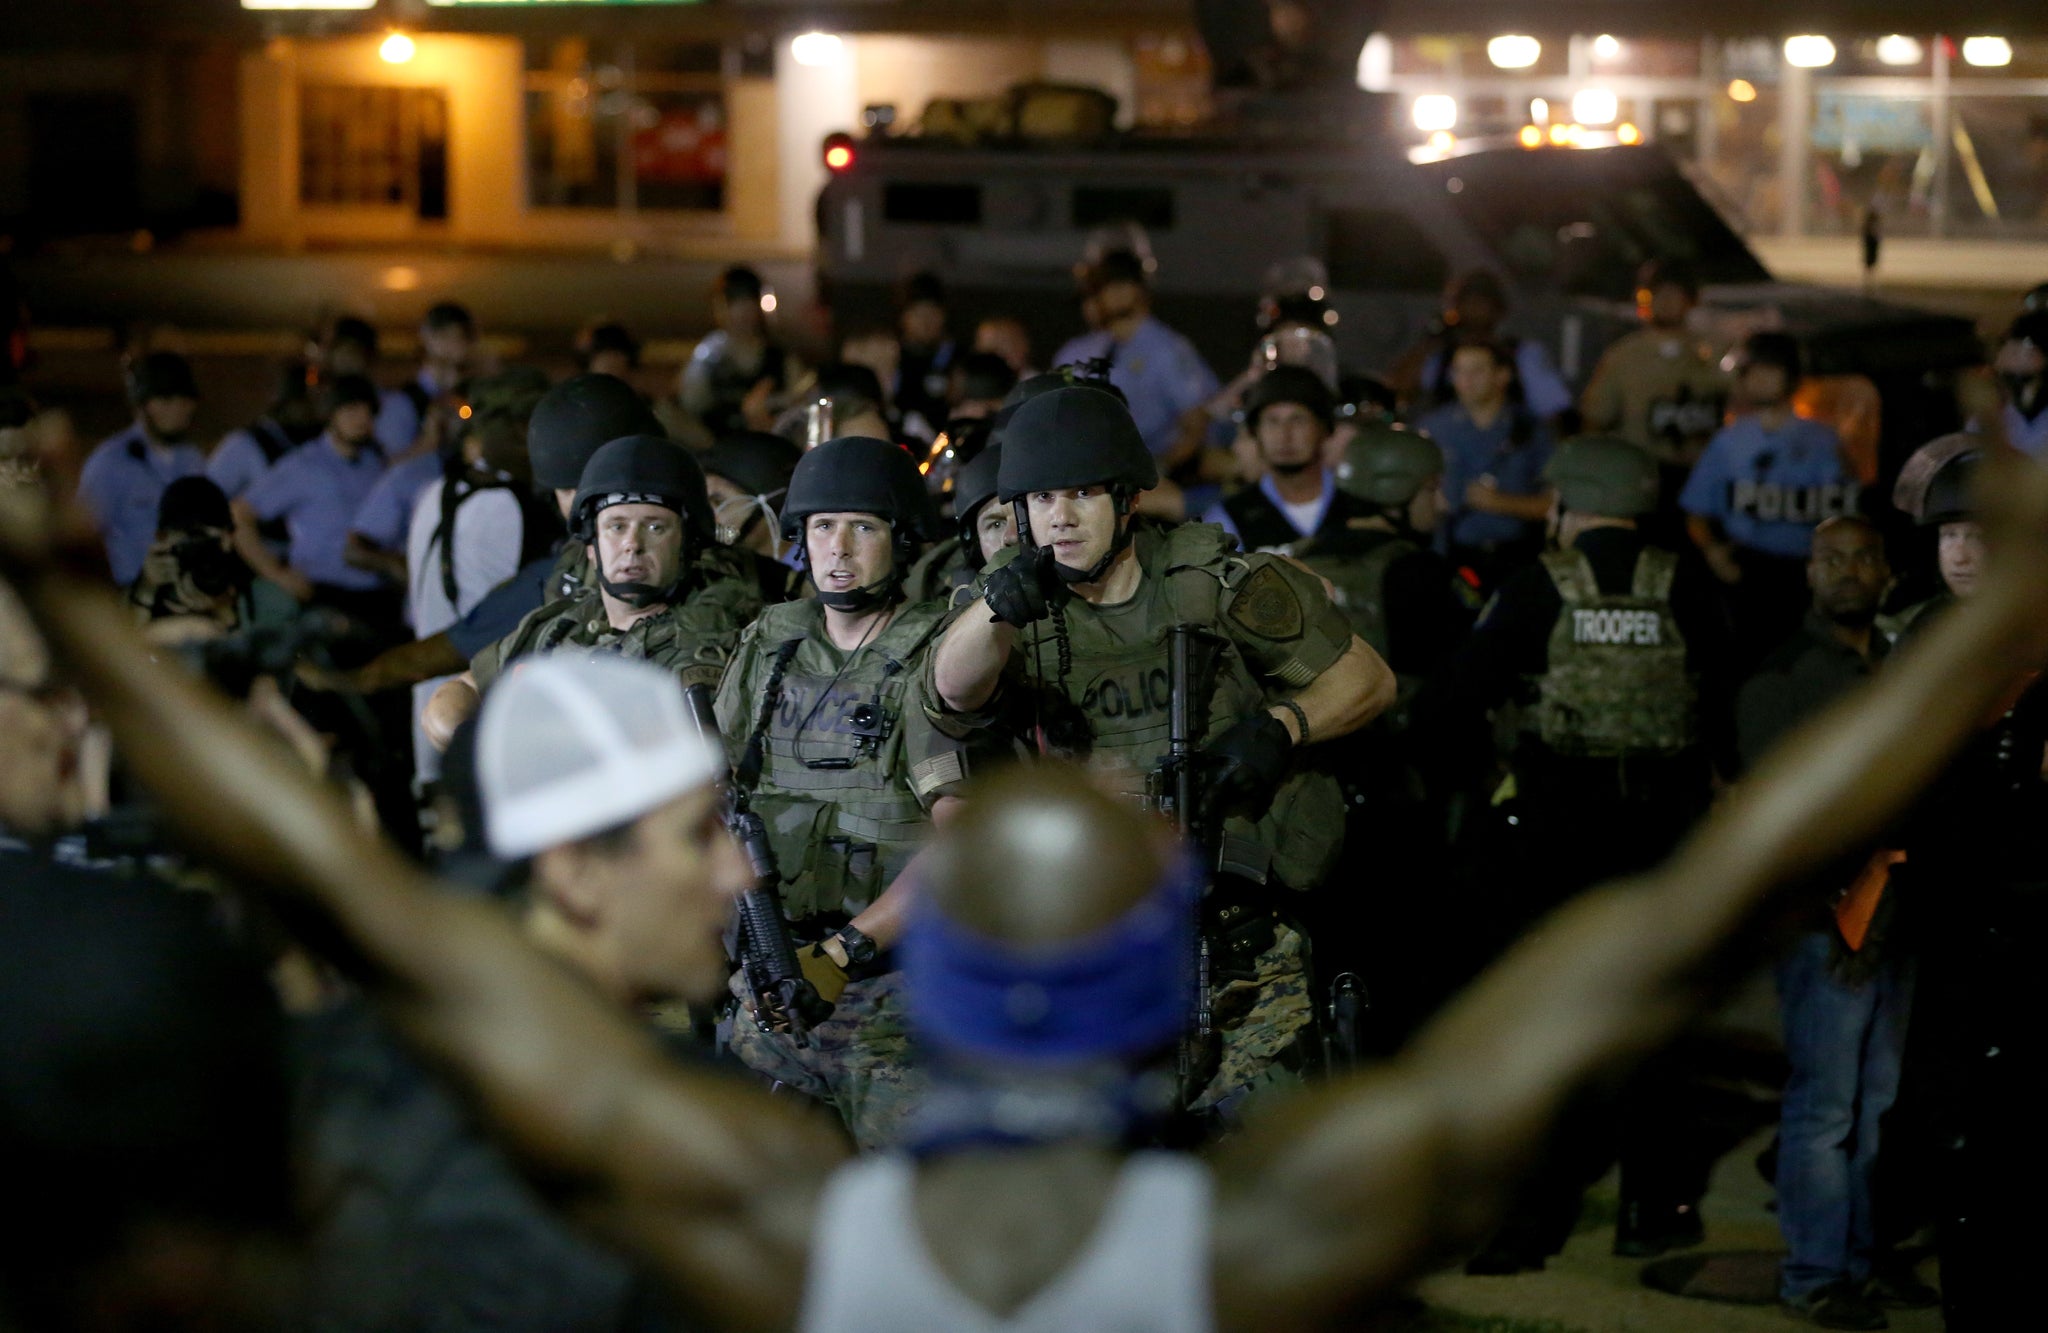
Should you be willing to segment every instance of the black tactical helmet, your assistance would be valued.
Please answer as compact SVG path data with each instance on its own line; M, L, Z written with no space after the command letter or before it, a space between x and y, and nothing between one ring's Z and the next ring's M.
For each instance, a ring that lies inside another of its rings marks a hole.
M900 544L931 540L938 525L915 462L906 450L888 441L851 435L828 441L804 454L793 472L782 510L782 536L788 541L799 541L804 520L814 514L847 512L870 513L889 521Z
M578 489L585 466L603 444L629 436L660 436L663 430L649 407L628 384L610 375L584 373L561 382L542 396L529 417L528 446L535 486L548 490Z
M1000 445L991 445L976 455L959 469L953 495L953 513L962 536L971 546L974 542L973 527L978 510L996 497L1001 454Z
M715 525L702 469L685 447L660 435L633 435L610 441L593 453L582 474L571 510L572 535L585 542L594 540L597 514L610 505L625 503L655 504L674 510L685 520L685 557L713 542Z
M1337 488L1378 508L1404 507L1446 470L1441 448L1426 434L1397 425L1373 422L1361 426L1334 472Z
M1303 366L1282 364L1267 370L1246 394L1243 406L1243 423L1247 430L1256 431L1260 415L1268 407L1278 403L1292 403L1303 407L1312 413L1327 431L1335 424L1336 398L1318 374Z
M468 382L465 395L472 412L467 423L474 428L489 420L506 419L525 425L550 390L550 382L545 372L533 367L513 366L491 375L478 377Z
M1122 390L1105 377L1091 373L1103 362L1083 362L1065 366L1019 381L1004 397L994 419L995 439L999 442L1005 429L1023 404L1038 396L1063 388L1086 387L1108 393L1120 402L1128 402Z
M1003 447L998 476L998 495L1005 503L1032 491L1066 489L1099 484L1135 491L1149 490L1160 482L1157 463L1146 446L1128 409L1118 399L1093 388L1064 387L1034 396L1020 406L1000 435Z
M1893 505L1923 527L1968 520L1976 514L1972 485L1983 446L1982 438L1965 432L1956 432L1936 438L1914 451L1902 467L1893 491Z
M702 455L703 470L708 474L720 476L748 494L777 498L788 488L793 473L803 455L802 449L795 443L777 435L762 432L742 431L723 437Z
M1608 436L1584 436L1566 440L1557 448L1545 470L1545 477L1557 490L1565 509L1600 517L1630 518L1655 510L1661 489L1658 465L1648 452L1624 439Z

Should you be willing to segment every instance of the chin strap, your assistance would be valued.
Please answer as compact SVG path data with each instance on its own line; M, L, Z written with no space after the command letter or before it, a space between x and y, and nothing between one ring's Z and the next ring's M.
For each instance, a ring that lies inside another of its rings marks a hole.
M911 568L914 543L901 540L892 543L891 571L881 579L845 592L829 592L821 589L815 594L822 605L849 614L858 614L903 600L903 587ZM798 546L800 567L809 569L808 548L800 542Z
M1074 570L1055 560L1051 562L1056 576L1069 586L1095 583L1106 573L1116 559L1133 541L1133 523L1121 523L1107 553L1092 566L1084 570ZM1012 502L1021 546L1028 551L1037 549L1030 525L1025 501L1021 498ZM1116 515L1120 520L1133 514L1133 498L1127 490L1119 486L1113 493L1116 507Z
M637 582L614 582L603 572L601 561L593 560L593 570L597 584L604 593L635 609L645 609L651 606L671 605L680 601L694 565L693 554L686 545L683 551L683 564L677 578L666 585L655 585Z
M599 570L597 574L597 581L602 591L616 600L636 609L669 604L675 600L680 581L663 587L637 582L618 583L611 580Z
M882 581L843 592L830 592L821 590L815 595L823 606L849 614L859 614L900 600L902 580L893 573Z

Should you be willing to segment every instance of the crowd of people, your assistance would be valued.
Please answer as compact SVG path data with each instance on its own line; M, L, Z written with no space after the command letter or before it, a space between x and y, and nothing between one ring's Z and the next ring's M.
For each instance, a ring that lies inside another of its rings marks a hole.
M63 476L60 414L37 412L30 385L1 401L0 818L4 1136L56 1218L18 1219L0 1256L0 1318L32 1327L150 1328L226 1307L249 1323L347 1329L1298 1327L1346 1320L1445 1261L1482 1275L1540 1270L1575 1229L1587 1188L1620 1164L1616 1254L1647 1258L1698 1245L1709 1169L1773 1120L1783 1308L1822 1328L1885 1328L1885 1310L1943 1305L1951 1330L2003 1328L2030 1303L2025 1246L2048 1158L2029 1125L2048 1067L2027 957L2048 879L2027 832L2048 809L2048 700L2027 673L2048 651L2048 305L2030 302L1958 395L1954 434L1898 443L1895 479L1804 409L1800 344L1770 329L1710 352L1692 325L1700 284L1676 259L1644 266L1640 319L1576 388L1512 322L1493 274L1457 278L1429 338L1377 375L1341 365L1315 266L1294 262L1260 305L1248 367L1225 380L1154 311L1150 255L1113 248L1080 270L1083 331L1039 365L1019 320L957 328L938 277L907 281L894 328L850 332L825 358L778 341L767 284L745 267L718 280L709 335L658 393L628 329L594 323L568 379L492 361L462 305L427 310L414 374L383 388L375 328L341 317L280 372L262 418L203 449L192 433L202 386L175 351L139 346L125 364L134 419ZM1773 964L1783 1056L1701 1021L1737 979ZM244 1242L294 1231L291 1261Z

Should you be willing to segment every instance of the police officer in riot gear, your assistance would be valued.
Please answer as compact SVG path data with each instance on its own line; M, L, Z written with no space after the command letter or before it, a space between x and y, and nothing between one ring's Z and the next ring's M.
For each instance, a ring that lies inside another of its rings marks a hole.
M1245 395L1242 425L1255 444L1263 474L1255 485L1243 487L1211 509L1204 517L1236 535L1247 550L1273 550L1302 539L1342 533L1352 521L1372 516L1369 508L1336 486L1332 470L1323 461L1324 446L1336 424L1336 398L1319 374L1303 366L1279 365L1264 372Z
M2048 878L2039 853L2039 830L2048 815L2048 691L2032 681L1981 728L1932 788L1904 830L1900 928L1916 947L1919 965L1903 1073L1907 1097L1925 1098L1935 1159L1931 1168L1946 1328L1962 1333L2005 1327L2036 1299L2032 1239L2040 1234L2041 1191L2048 1182L2048 1155L2037 1126L2048 1084L2048 1012L2039 987L2039 942L2048 934ZM1894 499L1923 528L1935 531L1942 591L1914 616L1901 641L1908 649L1977 599L1989 565L1975 478L1997 436L1950 435L1923 445L1904 465Z
M436 690L420 720L429 740L441 749L508 663L521 656L567 648L612 652L648 660L677 672L685 685L717 682L740 632L762 609L757 583L738 552L718 543L702 470L684 447L659 436L630 436L607 443L590 457L570 506L571 538L586 546L594 589L550 602L528 615L510 635L475 655L469 670Z
M550 388L535 405L528 420L527 446L534 487L553 494L566 523L586 465L602 445L629 436L660 436L661 426L646 403L626 382L598 372L575 376ZM543 589L544 601L574 597L591 587L587 542L572 537L564 542Z
M1015 521L1010 506L995 503L1001 447L991 444L958 469L952 493L954 534L937 543L920 558L911 574L908 585L914 598L952 602L972 587L986 563L999 551L1015 543Z
M906 601L903 586L919 547L936 533L929 502L912 456L894 443L872 438L842 436L806 453L794 471L781 513L782 535L795 546L817 592L807 599L771 606L746 630L717 691L716 716L735 756L736 782L765 824L779 879L775 886L806 975L835 1010L799 1043L789 1031L766 1031L749 1011L733 1015L731 1045L739 1058L758 1072L833 1105L863 1147L889 1142L911 1099L912 1079L892 947L911 891L903 873L930 826L930 810L967 774L964 759L928 728L918 694L924 656L942 624L944 604Z
M1446 903L1438 890L1447 856L1445 799L1449 793L1424 733L1409 725L1417 702L1468 632L1479 602L1476 590L1430 543L1442 512L1443 453L1420 431L1368 421L1354 435L1334 469L1335 486L1356 510L1346 522L1280 548L1322 576L1355 633L1385 659L1399 682L1396 704L1367 727L1338 743L1332 766L1344 787L1347 816L1345 856L1336 881L1360 885L1358 894L1322 895L1310 920L1320 975L1334 977L1347 970L1358 975L1370 1001L1365 1019L1347 1041L1353 1055L1392 1054L1441 997L1457 970L1445 942L1460 936L1442 916Z
M1361 638L1382 656L1408 687L1440 671L1469 627L1478 604L1474 586L1431 546L1433 537L1446 508L1441 486L1444 468L1443 452L1425 434L1399 426L1374 422L1360 427L1333 472L1334 486L1349 502L1349 514L1341 527L1326 523L1317 533L1279 548L1321 574L1332 586L1334 599Z
M997 498L1017 508L1020 545L991 561L980 602L954 618L931 661L932 720L959 734L990 724L994 715L1029 718L1038 749L1082 756L1106 784L1141 802L1170 741L1170 642L1175 625L1192 625L1222 640L1209 681L1197 683L1212 812L1224 813L1218 860L1230 865L1228 885L1210 897L1216 1073L1184 1094L1192 1110L1234 1113L1249 1090L1302 1063L1311 1014L1305 943L1292 924L1288 890L1320 889L1341 840L1341 794L1305 748L1355 731L1392 702L1393 677L1376 653L1355 637L1314 576L1276 556L1238 554L1223 530L1203 523L1164 529L1132 525L1135 496L1158 481L1157 466L1123 405L1095 389L1062 387L1021 405L1004 432Z
M1556 493L1551 526L1556 548L1500 588L1455 657L1444 701L1482 780L1473 796L1500 819L1474 823L1505 838L1482 876L1502 946L1534 918L1596 882L1642 871L1664 857L1707 806L1711 788L1710 753L1725 754L1729 741L1722 645L1727 633L1705 572L1670 550L1647 544L1636 524L1659 500L1658 464L1639 447L1613 437L1582 437L1561 444L1545 474ZM1610 1161L1604 1136L1581 1124L1556 1150L1493 1245L1475 1263L1475 1272L1540 1268L1569 1235L1582 1189ZM1622 1252L1651 1253L1697 1237L1696 1203L1705 1186L1705 1163L1669 1163L1654 1141L1637 1149L1625 1140L1639 1118L1632 1110L1624 1144L1623 1216L1616 1235ZM1504 784L1486 760L1489 714L1504 707L1519 712L1520 732Z
M778 435L748 431L723 438L702 455L709 497L717 519L718 540L751 556L764 601L771 604L787 599L799 578L792 566L786 563L779 511L802 450L794 443Z

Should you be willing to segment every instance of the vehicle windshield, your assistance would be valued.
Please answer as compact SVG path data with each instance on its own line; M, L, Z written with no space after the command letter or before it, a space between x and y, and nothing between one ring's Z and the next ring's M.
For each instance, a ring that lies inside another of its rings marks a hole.
M1768 282L1770 275L1737 235L1666 157L1652 149L1490 151L1433 164L1453 207L1511 272L1532 282L1556 286L1571 295L1629 300L1640 264L1652 258L1690 260L1706 284Z

